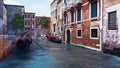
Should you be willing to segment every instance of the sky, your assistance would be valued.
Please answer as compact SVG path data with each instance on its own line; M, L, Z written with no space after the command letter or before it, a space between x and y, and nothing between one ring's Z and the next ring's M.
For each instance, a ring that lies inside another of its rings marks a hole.
M50 17L51 16L50 13L51 10L50 5L51 4L53 0L4 0L4 3L7 4L19 5L23 5L25 7L25 11L28 12L32 12L36 13L36 16L49 16Z

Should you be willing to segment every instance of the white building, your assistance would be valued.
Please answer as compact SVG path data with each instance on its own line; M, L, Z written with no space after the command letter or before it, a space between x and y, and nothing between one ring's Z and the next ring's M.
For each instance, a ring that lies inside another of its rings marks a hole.
M58 28L57 26L58 31L58 35L61 36L63 36L63 9L62 11L63 5L63 0L58 0L57 5L57 24Z
M120 0L104 0L104 4L103 9L104 7L103 16L103 44L105 48L109 49L120 48Z
M51 4L51 26L50 24L51 28L51 34L54 35L58 34L58 30L57 26L58 28L57 23L57 0L54 0Z

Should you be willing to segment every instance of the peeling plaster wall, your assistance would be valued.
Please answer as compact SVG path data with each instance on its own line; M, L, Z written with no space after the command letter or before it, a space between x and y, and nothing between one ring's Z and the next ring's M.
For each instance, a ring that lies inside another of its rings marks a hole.
M104 3L105 5L106 4L105 6L104 4L104 17L103 26L103 43L108 46L105 46L108 48L106 49L120 48L120 2L119 0L118 4L114 4L110 2L107 2L108 3L107 5L106 3L106 2ZM115 30L108 30L108 13L113 11L117 11L117 28L119 29ZM118 0L116 0L116 1L117 1ZM111 4L110 5L110 3L111 3Z

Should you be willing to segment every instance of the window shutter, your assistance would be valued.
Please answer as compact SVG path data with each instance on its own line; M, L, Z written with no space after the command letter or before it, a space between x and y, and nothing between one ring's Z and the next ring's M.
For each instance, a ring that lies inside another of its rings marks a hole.
M116 18L117 15L115 10L114 12L112 12L108 13L108 30L116 30L117 29L116 24L117 16Z

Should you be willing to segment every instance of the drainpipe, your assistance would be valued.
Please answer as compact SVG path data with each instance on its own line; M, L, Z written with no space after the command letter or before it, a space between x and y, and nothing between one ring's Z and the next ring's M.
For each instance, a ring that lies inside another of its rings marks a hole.
M101 13L100 22L101 20L100 25L100 51L103 52L103 48L102 43L103 45L102 41L103 43L103 0L101 0Z

